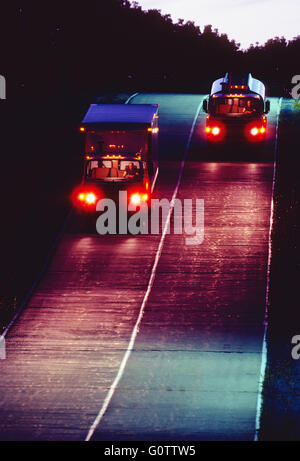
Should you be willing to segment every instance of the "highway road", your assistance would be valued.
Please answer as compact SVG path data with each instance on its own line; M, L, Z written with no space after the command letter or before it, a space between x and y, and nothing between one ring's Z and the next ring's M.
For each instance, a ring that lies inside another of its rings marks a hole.
M264 324L269 234L273 173L273 160L279 99L272 98L266 156L255 162L239 145L221 161L209 156L203 138L205 114L200 110L204 95L138 94L129 103L159 103L160 129L159 141L161 162L156 197L171 199L176 190L178 198L204 199L205 215L205 236L202 245L186 245L184 235L99 236L95 233L78 233L72 222L58 244L48 269L21 315L6 335L7 359L0 361L0 440L253 440L257 416ZM185 154L185 165L180 162Z

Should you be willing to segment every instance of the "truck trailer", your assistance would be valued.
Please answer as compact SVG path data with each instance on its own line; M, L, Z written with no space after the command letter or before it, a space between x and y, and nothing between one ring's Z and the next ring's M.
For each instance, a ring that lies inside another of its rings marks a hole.
M97 203L101 198L110 198L118 202L120 191L126 191L129 203L131 202L138 206L141 201L149 202L154 188L159 170L158 163L158 104L91 104L78 130L85 136L85 145L83 174L81 184L75 190L73 194L73 201L76 207L86 212L95 211Z
M267 127L267 120L266 115L270 109L270 102L265 100L265 85L260 81L252 77L251 73L245 74L238 74L226 73L225 77L215 80L212 85L209 99L204 100L203 105L203 109L207 113L205 130L206 138L209 143L217 143L231 141L263 142L265 138Z

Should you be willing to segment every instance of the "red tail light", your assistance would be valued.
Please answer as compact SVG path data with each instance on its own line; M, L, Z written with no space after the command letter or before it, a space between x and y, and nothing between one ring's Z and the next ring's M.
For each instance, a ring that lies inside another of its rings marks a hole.
M266 131L266 130L265 126L260 126L262 127L253 127L250 129L250 133L252 136L256 136L260 134L264 134Z
M247 139L250 142L256 143L257 142L263 142L265 139L267 127L267 123L266 118L262 118L261 120L258 120L247 125L244 132Z
M220 135L221 131L221 128L218 126L207 126L205 131L207 132L205 133L209 133L213 135L213 136L217 136Z
M213 127L211 131L214 136L218 136L219 135L221 131L219 127L218 126L214 126L216 127Z
M207 138L209 141L220 142L224 139L226 133L226 129L224 125L224 124L219 123L217 124L213 124L214 122L210 120L209 124L206 125L205 131L207 135Z
M142 202L140 201L148 201L149 197L150 196L146 193L133 193L130 197L130 202L135 205L137 206L138 205Z
M93 188L85 188L81 187L75 189L75 190L72 195L74 205L80 208L91 209L95 209L96 204L99 199L100 199L99 192L99 191Z
M86 194L84 199L87 204L95 204L95 203L97 199L96 195L92 192Z
M134 194L132 194L130 198L130 202L135 205L139 205L141 201L141 198L140 194L136 193Z
M253 127L252 129L251 127L250 134L253 136L257 136L259 133L259 129L257 127Z

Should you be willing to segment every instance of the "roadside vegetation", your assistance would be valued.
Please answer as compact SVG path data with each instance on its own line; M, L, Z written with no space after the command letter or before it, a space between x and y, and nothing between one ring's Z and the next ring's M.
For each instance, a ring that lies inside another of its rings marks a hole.
M300 117L299 102L291 100L283 100L279 127L277 171L274 199L274 221L272 239L272 251L269 316L268 339L268 364L264 389L264 402L261 437L262 440L299 440L300 436L300 360L292 359L292 337L300 334L299 295L300 267L300 234L299 230L300 216L300 183L299 179L300 163L300 139L299 135L300 127Z
M288 42L282 37L275 37L262 46L254 42L247 51L241 51L239 44L222 34L212 25L206 25L202 30L192 21L173 21L169 14L164 15L158 10L143 11L138 3L125 0L90 0L84 4L64 2L10 2L2 7L2 17L7 18L1 28L1 54L0 73L7 77L10 101L23 97L40 100L47 95L60 98L65 93L116 91L165 91L208 92L212 80L229 70L240 69L249 70L259 79L265 81L270 95L282 93L289 87L291 78L297 71L297 64L300 53L300 37Z

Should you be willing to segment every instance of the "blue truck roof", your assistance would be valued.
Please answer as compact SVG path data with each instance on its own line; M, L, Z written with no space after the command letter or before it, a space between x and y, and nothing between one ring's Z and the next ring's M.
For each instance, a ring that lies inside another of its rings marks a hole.
M125 127L136 126L147 126L151 125L155 115L158 110L158 104L91 104L85 116L82 121L83 124L90 125L94 125L99 127L118 126L124 125Z

